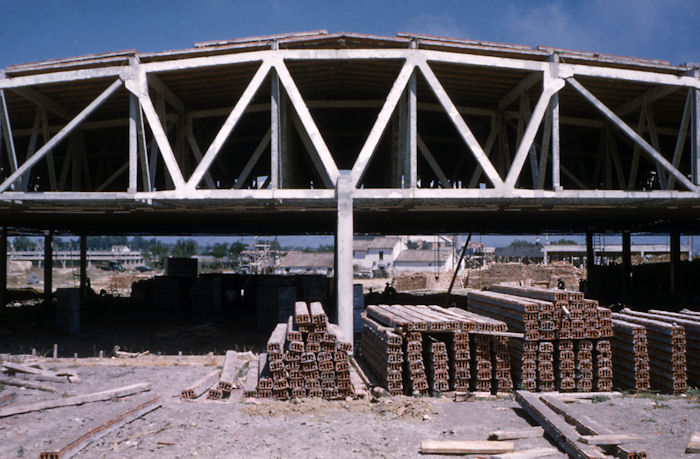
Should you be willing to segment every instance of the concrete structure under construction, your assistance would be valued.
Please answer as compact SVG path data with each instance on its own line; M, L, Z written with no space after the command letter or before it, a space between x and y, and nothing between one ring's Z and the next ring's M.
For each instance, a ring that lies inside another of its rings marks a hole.
M500 44L408 34L391 37L315 32L198 43L192 49L152 53L126 51L10 66L0 75L0 109L2 176L0 180L0 253L5 253L7 232L16 229L45 230L48 243L54 231L78 234L146 233L238 233L279 234L334 233L338 319L347 336L352 336L353 233L412 234L483 232L589 231L590 239L599 230L672 232L672 256L680 252L679 232L694 233L700 226L700 79L697 66L550 48Z

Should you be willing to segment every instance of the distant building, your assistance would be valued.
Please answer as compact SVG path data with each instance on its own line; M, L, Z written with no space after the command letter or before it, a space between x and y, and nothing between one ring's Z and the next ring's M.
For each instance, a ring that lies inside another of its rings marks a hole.
M442 250L403 250L395 261L393 270L394 274L398 274L406 272L431 272L440 273L454 269L456 264L452 249L446 249Z
M126 253L131 251L129 247L126 245L113 245L111 249L112 252L115 253Z
M371 273L372 277L388 277L390 271L394 270L394 263L402 249L401 238L397 237L374 237L356 236L353 245L353 259L354 271L357 273Z
M334 270L334 252L298 252L292 251L280 259L278 265L274 266L274 273L282 275L289 274L313 274L332 275Z
M542 263L544 256L541 245L517 245L515 246L499 247L495 249L494 256L496 262L509 262L532 263Z

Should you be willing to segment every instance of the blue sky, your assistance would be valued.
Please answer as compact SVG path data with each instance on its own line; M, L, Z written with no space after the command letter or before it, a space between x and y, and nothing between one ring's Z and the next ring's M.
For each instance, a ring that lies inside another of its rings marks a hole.
M386 0L358 0L347 2L309 0L305 1L161 0L131 1L67 0L0 0L0 69L12 64L128 49L149 52L193 47L194 42L299 31L326 29L330 32L358 32L392 36L401 31L498 42L551 46L580 50L668 60L673 64L700 62L700 0L603 0L493 1L452 0L447 1ZM512 236L492 236L482 241L491 245L507 245ZM315 237L308 240L314 243L330 243L332 238ZM299 238L286 243L296 244Z
M13 64L93 53L130 49L147 52L191 47L195 41L200 41L319 29L388 35L403 31L490 41L549 46L669 60L673 64L700 62L700 28L696 26L700 13L700 0L625 0L473 1L469 0L429 1L402 0L337 2L332 0L284 1L183 0L113 1L85 0L0 0L2 23L0 30L0 68Z

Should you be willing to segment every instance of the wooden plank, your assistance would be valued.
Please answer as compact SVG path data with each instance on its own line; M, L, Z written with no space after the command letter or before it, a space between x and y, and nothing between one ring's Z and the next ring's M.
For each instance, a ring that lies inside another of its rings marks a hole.
M214 385L219 378L220 373L220 369L215 369L210 372L198 380L193 384L189 387L181 391L181 399L194 399L200 396L206 392Z
M555 448L547 447L549 448L537 448L525 450L518 451L510 453L499 454L490 456L490 459L534 459L538 458L547 457L560 454L559 450Z
M93 442L103 437L129 423L153 411L161 406L160 396L158 396L125 412L113 419L93 429L59 450L50 452L44 452L40 453L40 459L64 459L72 457Z
M83 395L43 401L0 408L0 417L4 417L36 411L75 405L100 401L110 400L116 397L118 398L127 396L142 392L148 391L152 388L150 383L139 383L114 389Z
M16 398L17 398L17 394L15 393L10 393L0 397L0 407L6 406L7 405L13 403Z
M26 388L31 389L39 390L49 392L56 392L55 388L51 386L48 386L33 382L25 379L9 377L4 376L0 376L0 384Z
M616 445L633 441L643 440L642 436L631 434L604 434L602 435L583 435L579 437L579 441L587 444L596 445Z
M686 454L693 453L700 453L700 432L695 432L691 437L685 451Z
M499 430L493 431L489 433L489 440L510 440L526 438L542 437L544 433L544 429L540 426L523 429L513 430Z
M490 441L470 441L448 440L422 440L420 452L424 454L492 454L514 452L514 445L512 442Z
M516 400L534 420L541 424L544 429L557 443L560 447L570 455L577 458L601 458L605 457L604 452L595 446L582 444L577 441L580 436L574 427L570 425L559 416L549 407L543 403L537 395L526 391L516 391Z
M569 406L556 397L549 395L541 397L542 402L544 403L555 412L563 416L567 421L576 425L576 427L584 433L590 435L610 435L615 434L615 432L601 425L596 421L589 417L584 415L578 415L574 417ZM628 457L646 457L646 452L636 444L630 445L616 445L615 450L619 453ZM569 396L574 394L565 394Z

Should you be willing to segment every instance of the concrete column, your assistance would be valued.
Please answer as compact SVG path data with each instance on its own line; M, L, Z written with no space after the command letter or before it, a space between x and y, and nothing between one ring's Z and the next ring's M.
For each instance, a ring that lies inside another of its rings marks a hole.
M45 236L44 241L44 298L45 304L50 305L52 304L52 279L53 257L52 242L53 244L53 231L50 230Z
M696 185L700 185L700 90L693 88L691 96L692 98L691 103L691 176L692 180ZM700 71L696 70L695 75L700 77Z
M0 309L4 308L7 303L7 251L8 247L7 240L7 230L4 226L0 231Z
M87 293L87 237L83 232L80 236L80 264L79 268L80 282L80 297L82 301L85 298Z
M335 241L335 265L336 300L338 324L348 339L353 339L353 214L352 179L349 171L341 171L336 184L337 214L337 227Z
M622 235L622 299L625 306L629 302L631 291L631 235L630 231L623 231Z
M680 233L677 229L670 232L670 284L671 296L674 302L678 299L679 291L680 261Z

